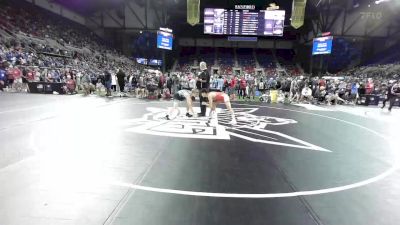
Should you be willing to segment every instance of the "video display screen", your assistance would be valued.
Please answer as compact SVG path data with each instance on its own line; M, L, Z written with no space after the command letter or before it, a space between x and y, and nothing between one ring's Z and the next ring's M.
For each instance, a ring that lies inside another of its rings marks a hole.
M313 43L313 47L312 54L315 55L327 54L331 54L332 50L333 37L331 36L328 36L324 37L314 38Z
M173 44L173 34L171 33L166 32L162 31L158 31L157 38L157 48L165 49L170 50L172 50Z
M162 60L156 59L150 59L148 65L155 66L161 66L162 64Z
M274 10L270 11L264 10L232 10L216 8L205 8L204 13L204 34L227 35L244 35L267 36L283 36L285 16L285 10Z
M159 59L152 59L140 58L136 58L136 62L143 65L156 66L161 66L163 61Z
M136 62L140 64L147 65L147 59L143 58L136 58Z

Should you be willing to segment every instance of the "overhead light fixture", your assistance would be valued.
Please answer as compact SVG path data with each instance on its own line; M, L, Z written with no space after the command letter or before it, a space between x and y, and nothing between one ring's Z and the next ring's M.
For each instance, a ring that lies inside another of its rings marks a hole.
M353 0L353 8L358 8L360 5L360 0Z
M392 0L376 0L375 3L375 4L379 5L378 4L385 2L389 2Z

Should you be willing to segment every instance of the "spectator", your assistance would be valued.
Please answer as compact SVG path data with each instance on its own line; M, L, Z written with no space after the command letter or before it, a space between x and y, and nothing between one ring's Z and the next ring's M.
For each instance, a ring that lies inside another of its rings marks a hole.
M167 90L168 89L170 94L171 92L172 94L172 82L173 84L172 79L170 76L170 75L169 73L166 81Z
M236 99L235 92L236 94L235 90L238 84L238 81L236 77L234 76L232 76L229 87L229 95L231 100L235 100Z
M116 92L116 88L117 82L116 74L113 72L111 72L111 79L112 77L111 82L111 89L114 91L112 92Z
M256 87L255 82L256 82L254 77L250 75L249 76L247 80L249 92L248 95L249 100L252 96L254 100L255 98L255 93Z
M385 108L387 100L388 102L389 100L389 112L391 111L393 106L395 102L396 97L400 96L400 86L398 81L397 83L391 84L388 87L387 92L387 96L385 100L383 102L383 106L381 107L382 109Z
M189 89L192 90L196 89L196 81L192 76L189 81Z
M84 92L85 97L86 96L90 94L91 92L91 88L92 90L91 86L92 84L91 85L91 80L89 75L86 71L81 78L81 82L82 88Z
M246 92L247 82L244 76L242 76L242 78L240 80L239 89L240 87L239 92L239 100L241 96L244 99L246 96Z
M218 75L217 84L217 89L222 92L224 87L224 80L221 75L219 77Z
M76 93L75 88L76 90L76 82L72 79L71 75L68 74L66 78L66 84L64 89L65 93L70 94L74 94Z
M258 84L258 89L260 93L260 95L264 94L265 88L265 84L263 78L260 78L260 82Z
M123 92L124 94L125 80L126 76L124 72L123 73L122 69L119 69L117 74L116 75L118 82L120 94L121 96Z
M104 78L106 91L107 91L106 95L107 97L111 96L111 92L112 76L111 74L107 69L104 73Z
M6 71L2 68L0 66L0 91L4 91L5 84L7 79L5 78L7 78L6 75Z

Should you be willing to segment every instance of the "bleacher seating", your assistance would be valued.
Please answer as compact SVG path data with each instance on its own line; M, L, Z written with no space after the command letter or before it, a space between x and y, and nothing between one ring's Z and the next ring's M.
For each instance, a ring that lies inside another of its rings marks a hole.
M277 49L276 51L276 55L278 62L282 65L294 65L294 51L290 49Z
M399 43L377 54L372 58L367 61L364 65L368 65L387 64L391 64L396 63L400 61L400 51L398 50L400 47L400 43Z
M179 61L176 70L179 71L186 72L190 70L190 66L192 66L194 61L196 52L196 48L192 47L185 47L181 49L180 54Z
M199 61L205 61L208 66L212 66L214 65L215 57L215 48L207 47L203 47L199 49Z
M2 29L15 34L21 33L33 37L42 39L47 38L57 43L61 45L67 44L75 46L79 48L87 47L87 48L100 51L106 51L114 50L111 46L91 31L86 27L52 13L26 2L21 1L15 2L9 0L8 4L2 3L0 10L0 29ZM50 18L58 18L56 19L48 19Z
M237 56L238 62L240 67L242 67L245 73L250 74L254 73L256 65L256 63L253 54L253 49L237 49Z
M22 1L15 2L13 1L2 2L0 4L0 59L14 66L31 71L35 69L38 75L34 78L43 81L48 80L48 76L56 74L61 77L57 79L51 79L59 82L66 79L68 73L75 78L78 73L93 74L97 77L103 75L105 70L114 71L118 68L122 69L128 74L143 68L130 59L124 56L84 26L76 23L58 15L47 11L32 4Z
M265 68L275 68L276 66L274 62L274 58L272 52L269 50L261 49L257 49L256 52L257 60L260 66L260 67Z
M324 62L328 64L328 70L331 71L339 71L344 69L351 64L351 62L355 59L359 58L360 54L361 54L360 50L352 43L346 39L344 38L334 38L333 44L334 48L332 49L332 53L328 56L330 57L325 57Z
M232 74L232 68L234 65L234 53L232 48L219 48L218 51L218 57L217 62L218 60L218 65L220 66L222 73L227 74Z

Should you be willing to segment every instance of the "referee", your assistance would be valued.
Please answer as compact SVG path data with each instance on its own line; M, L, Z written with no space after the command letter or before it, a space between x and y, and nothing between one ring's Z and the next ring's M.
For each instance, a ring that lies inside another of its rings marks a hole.
M205 62L200 62L200 64L199 66L201 71L198 78L196 85L199 90L205 89L208 91L209 91L210 79L210 75L208 71L207 70L207 66ZM207 106L202 104L202 103L207 101L207 98L205 98L200 95L200 105L201 113L198 114L199 117L204 117L206 114L206 108Z

